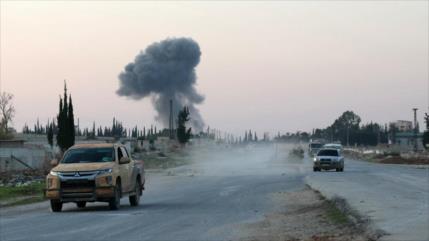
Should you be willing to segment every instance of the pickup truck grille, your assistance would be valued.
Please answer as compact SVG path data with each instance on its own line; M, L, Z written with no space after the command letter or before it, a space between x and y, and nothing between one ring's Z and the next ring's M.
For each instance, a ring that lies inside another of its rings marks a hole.
M323 165L330 165L331 163L331 159L320 159L320 164Z
M64 201L77 201L75 200L84 201L89 201L94 200L95 196L95 182L94 180L82 179L70 179L68 180L62 180L60 184L61 190L61 200Z
M93 188L95 187L95 182L94 180L78 179L74 179L76 180L70 179L72 180L65 180L61 181L61 189L75 189L80 188L84 189Z

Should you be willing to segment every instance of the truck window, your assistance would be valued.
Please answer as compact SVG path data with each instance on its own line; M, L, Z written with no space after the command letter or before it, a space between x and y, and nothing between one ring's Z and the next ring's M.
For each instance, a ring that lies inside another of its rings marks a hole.
M123 154L120 147L117 148L118 162L123 156Z
M114 161L115 156L114 155L114 149L112 148L80 148L78 149L72 149L67 152L66 153L65 157L62 159L61 163L82 163L103 162L110 162Z
M123 156L129 158L128 152L126 148L125 147L121 147L121 150L123 154Z

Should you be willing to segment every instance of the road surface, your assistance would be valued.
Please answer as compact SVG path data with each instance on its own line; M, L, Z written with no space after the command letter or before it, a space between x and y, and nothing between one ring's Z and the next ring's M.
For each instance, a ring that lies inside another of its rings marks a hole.
M346 169L344 173L327 172L313 173L311 167L311 160L299 161L288 161L284 151L277 146L233 149L222 148L193 155L194 164L158 172L148 172L146 190L138 207L130 207L127 198L121 199L121 208L117 211L109 211L106 203L89 204L85 209L79 209L73 204L65 205L62 213L51 213L47 202L25 206L2 209L0 221L0 240L136 240L224 240L239 239L236 228L241 224L254 222L263 218L264 214L276 208L270 200L269 195L276 192L288 192L303 189L308 181L311 184L321 182L339 186L337 195L347 196L347 184L337 185L342 180L348 180L344 183L357 182L363 185L372 184L367 176L369 172L372 178L379 182L397 181L396 189L392 189L399 201L403 200L408 203L413 197L419 211L428 213L427 200L427 191L418 188L422 185L413 184L413 180L427 182L427 169L406 168L376 165L363 162L350 161L346 163ZM375 209L375 213L382 212L393 207L384 207L378 198L361 196L359 200L368 201ZM378 188L385 188L386 186L369 185L370 194L376 195ZM414 240L427 240L422 230L419 236L413 236ZM395 221L406 226L414 224L404 221ZM401 210L406 215L412 215L415 213ZM323 192L327 192L324 185L319 185ZM426 226L428 220L419 219ZM419 193L414 193L413 188L418 189ZM416 194L411 197L410 192ZM395 216L385 216L390 218Z
M373 222L376 229L381 229L389 234L381 238L381 240L392 241L420 241L422 240L429 241L429 167L410 165L378 164L351 160L347 160L347 170L343 173L324 173L327 175L320 175L315 173L307 176L306 181L313 189L317 189L326 197L330 198L338 196L346 199L348 203L362 215L369 218Z

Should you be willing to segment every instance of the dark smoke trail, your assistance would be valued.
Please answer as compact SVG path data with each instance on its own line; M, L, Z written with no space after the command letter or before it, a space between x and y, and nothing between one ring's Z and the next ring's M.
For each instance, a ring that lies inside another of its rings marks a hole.
M195 67L199 64L201 52L198 43L189 38L170 38L159 42L153 43L137 56L133 62L126 65L124 71L119 74L120 86L116 93L121 96L126 96L136 100L151 96L154 107L158 113L156 120L160 121L165 127L168 127L169 119L169 100L173 99L173 107L176 114L184 105L188 106L191 114L191 125L199 132L204 126L204 122L198 110L195 105L204 102L204 96L200 95L195 88L196 80Z

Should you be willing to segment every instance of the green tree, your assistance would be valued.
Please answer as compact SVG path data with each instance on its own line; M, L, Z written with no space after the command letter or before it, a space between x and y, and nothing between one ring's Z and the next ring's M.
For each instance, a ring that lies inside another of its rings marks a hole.
M59 112L57 118L58 127L57 138L57 144L60 148L62 152L63 152L73 145L74 145L75 139L74 117L73 112L73 107L70 95L69 104L67 100L68 97L66 83L64 85L64 96L62 99L60 96L59 108Z
M422 143L423 141L423 147L424 145L425 149L429 149L429 132L427 129L423 134L423 138Z
M94 120L92 129L91 134L91 138L94 139L96 138L95 127L95 122Z
M337 118L331 126L332 130L332 139L336 139L340 140L342 144L354 144L358 142L358 138L357 133L359 129L359 125L361 121L361 118L356 114L352 111L346 111L338 118Z
M375 146L378 144L379 140L380 127L378 124L374 123L368 123L370 124L363 125L359 130L357 134L357 140L358 144L364 145Z
M429 117L428 113L425 113L425 117L426 129L424 133L423 134L423 139L422 137L423 146L426 148L424 149L429 149Z
M48 142L52 149L53 145L53 138L54 134L53 125L52 123L48 125L47 136L47 138Z
M75 141L75 130L74 117L72 99L70 94L69 96L69 102L67 120L67 127L68 133L67 140L67 146L70 147L74 145Z
M187 143L189 140L191 136L191 128L188 128L187 130L186 123L190 120L189 113L190 115L189 108L185 106L178 114L177 136L179 142L183 144Z
M64 140L64 127L63 122L64 124L63 106L63 102L61 97L60 95L59 108L59 112L57 116L58 130L56 138L57 140L57 144L60 148L62 150L65 145Z

